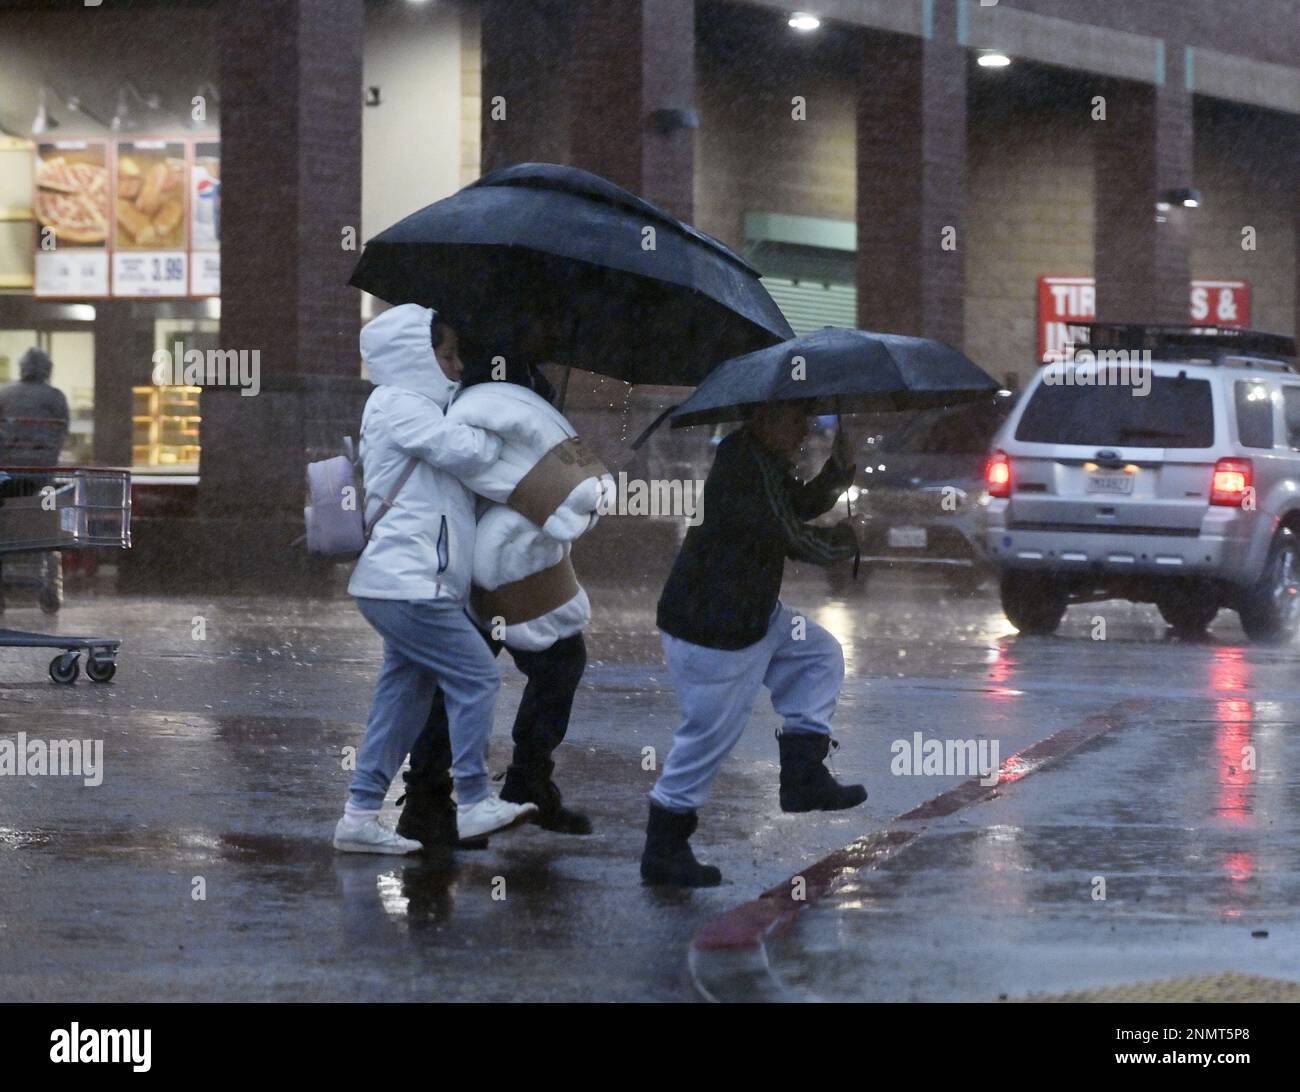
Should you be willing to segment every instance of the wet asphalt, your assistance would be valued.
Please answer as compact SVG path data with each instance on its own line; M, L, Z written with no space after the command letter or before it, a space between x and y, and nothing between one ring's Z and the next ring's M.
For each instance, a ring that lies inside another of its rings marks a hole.
M776 718L764 698L702 813L696 854L722 867L724 886L710 891L664 892L642 888L636 871L649 787L645 747L665 754L677 714L653 626L654 582L634 587L584 574L596 614L587 635L591 659L556 773L568 801L591 814L597 833L576 839L528 827L494 838L488 851L409 858L339 856L329 840L345 796L344 748L359 744L380 645L346 597L137 597L78 587L56 620L16 606L2 624L119 634L126 640L112 684L55 687L41 652L0 648L0 735L104 741L104 783L52 777L0 777L0 1000L678 1000L690 998L686 949L702 925L966 778L890 773L891 743L913 736L997 740L1002 758L1121 702L1146 702L1117 728L990 801L924 824L924 835L879 868L849 879L770 948L773 969L794 996L876 1000L993 998L1221 966L1300 979L1296 926L1300 757L1296 650L1249 649L1226 611L1202 644L1170 640L1154 609L1114 604L1073 608L1056 638L1018 638L990 593L962 598L923 578L884 575L850 596L832 594L820 572L790 568L783 597L834 631L844 644L849 675L837 719L836 774L870 789L867 805L841 814L783 815L777 806ZM505 660L491 766L502 771L522 679ZM1241 770L1241 746L1256 747L1256 770ZM1096 876L1107 877L1107 900L1092 899Z

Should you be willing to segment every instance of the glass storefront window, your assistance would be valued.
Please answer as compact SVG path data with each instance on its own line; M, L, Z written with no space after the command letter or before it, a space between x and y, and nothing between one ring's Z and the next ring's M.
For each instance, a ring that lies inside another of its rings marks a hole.
M132 461L135 468L161 468L197 471L200 460L201 387L193 386L149 385L133 387L132 434ZM183 354L190 349L206 350L216 347L220 329L219 321L208 319L159 319L154 322L155 350L164 350L183 359Z
M93 462L94 412L95 337L93 333L56 331L49 334L47 347L54 364L52 383L64 393L69 405L69 427L60 462L72 465L86 465Z
M19 362L23 353L29 348L38 344L36 330L22 330L2 329L0 333L0 385L19 380Z
M200 388L192 386L149 386L133 387L133 463L135 467L169 467L197 469L200 455L199 438L199 404Z

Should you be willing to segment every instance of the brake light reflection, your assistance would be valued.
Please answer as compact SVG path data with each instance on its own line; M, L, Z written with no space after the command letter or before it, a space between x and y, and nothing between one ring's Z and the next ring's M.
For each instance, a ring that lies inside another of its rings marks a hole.
M1004 451L996 450L991 455L986 466L986 487L990 496L1000 498L1009 497L1011 492L1011 469L1008 456Z

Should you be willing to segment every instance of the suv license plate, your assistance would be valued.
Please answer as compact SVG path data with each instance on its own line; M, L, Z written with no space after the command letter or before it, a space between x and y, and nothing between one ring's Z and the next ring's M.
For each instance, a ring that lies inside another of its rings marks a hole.
M1087 475L1086 490L1090 493L1101 493L1130 495L1133 491L1134 475L1128 473L1121 472L1117 473L1091 473Z
M892 548L925 548L927 544L927 532L925 528L911 527L895 527L889 529L887 537L888 545Z

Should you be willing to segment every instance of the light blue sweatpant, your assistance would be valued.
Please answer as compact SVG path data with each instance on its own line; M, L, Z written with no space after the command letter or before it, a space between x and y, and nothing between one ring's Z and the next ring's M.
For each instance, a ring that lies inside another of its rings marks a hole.
M721 764L743 733L760 686L768 687L774 709L784 718L783 731L830 734L830 721L844 677L843 650L834 636L807 617L778 603L765 636L753 645L732 652L695 645L661 632L666 662L683 710L683 722L675 732L673 744L650 796L659 806L678 812L695 810L705 799Z
M474 804L488 795L487 751L500 679L496 663L482 637L467 618L462 605L448 600L410 601L357 598L357 607L384 640L384 659L376 685L368 724L350 787L350 796L356 807L380 808L391 783L427 722L435 689L441 685L446 700L457 803Z

